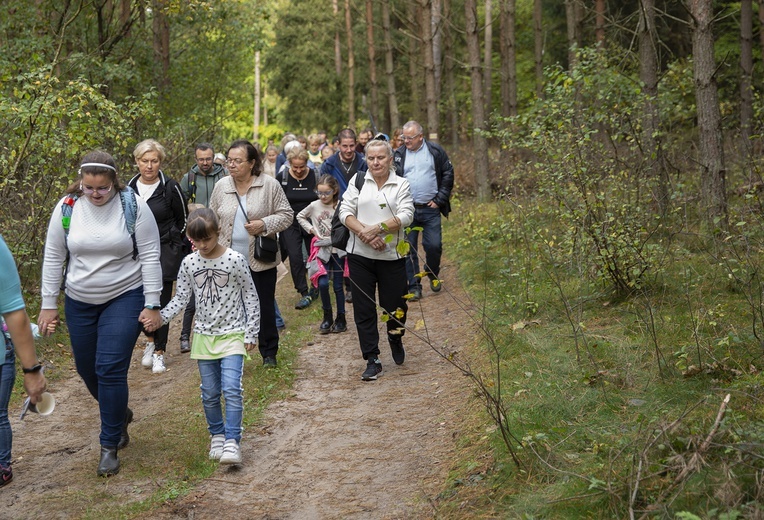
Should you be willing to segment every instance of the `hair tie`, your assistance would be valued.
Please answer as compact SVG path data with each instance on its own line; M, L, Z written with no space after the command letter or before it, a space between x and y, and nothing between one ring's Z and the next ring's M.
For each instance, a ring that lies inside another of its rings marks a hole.
M82 168L89 167L97 167L106 168L111 170L117 173L117 169L113 166L101 163L84 163L80 165L80 172Z

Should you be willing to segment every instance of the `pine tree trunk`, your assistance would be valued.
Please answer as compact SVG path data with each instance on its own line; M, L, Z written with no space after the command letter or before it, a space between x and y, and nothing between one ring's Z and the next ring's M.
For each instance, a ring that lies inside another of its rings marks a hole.
M348 66L348 94L347 98L348 106L348 123L349 127L354 129L356 121L355 109L354 86L354 74L355 70L354 55L354 50L352 34L352 21L350 7L350 0L345 0L345 26L347 38Z
M387 81L387 94L390 117L390 132L401 126L397 98L394 70L393 49L391 33L390 12L389 0L381 0L382 8L382 16L383 36L385 52L385 73Z
M568 59L568 69L570 72L574 68L576 60L576 49L578 46L578 22L576 4L576 0L565 0L566 25L567 31Z
M485 129L485 116L480 54L480 48L477 19L476 0L465 0L466 39L468 50L468 65L470 69L473 129L472 133L475 173L475 182L478 200L482 202L488 201L490 197L490 183L488 177L489 166L487 142L486 138L482 136L479 130Z
M421 24L424 53L425 94L426 98L427 118L427 139L433 141L438 141L439 137L438 110L438 102L435 91L435 79L432 40L432 17L431 0L422 0L421 6L422 12Z
M741 26L741 53L740 64L741 68L740 91L741 102L740 111L740 128L742 149L748 157L750 154L750 149L751 127L753 116L752 81L753 63L752 46L753 35L752 20L753 16L752 9L752 0L742 0L740 20Z
M657 103L658 85L658 70L657 37L655 25L655 0L641 0L640 6L638 31L640 75L646 97L644 107L644 121L642 139L642 146L649 176L658 178L658 188L656 197L661 214L665 214L668 209L670 180L664 160L662 148L657 138L660 127L660 117Z
M259 50L255 52L255 64L254 99L253 122L253 141L259 141L260 112L261 97L260 86L260 52Z
M405 3L407 11L407 19L413 23L408 40L408 46L407 50L408 54L410 86L409 90L410 94L412 117L408 119L425 120L422 117L422 104L420 95L423 89L422 88L420 58L420 48L415 34L421 34L421 8L419 3L415 1L410 1Z
M366 14L367 36L367 44L369 63L369 77L371 85L371 103L369 109L369 114L372 125L376 127L379 115L379 98L376 65L376 53L373 29L373 4L372 0L366 0Z
M484 101L486 106L486 114L490 114L492 110L492 44L493 40L492 31L492 0L485 0L485 22L483 68Z
M723 154L721 118L716 80L714 75L716 68L714 53L714 39L712 31L713 9L713 0L691 0L687 3L693 22L693 41L694 77L696 96L701 174L701 201L700 214L706 217L707 231L727 229L726 174Z
M437 100L441 100L442 82L443 56L442 43L443 36L442 25L442 0L432 0L432 42L435 84L435 96Z
M515 23L516 4L515 0L502 0L501 5L500 31L502 72L501 77L502 115L505 117L517 115L517 83L516 60Z
M160 68L157 78L157 86L160 92L164 94L169 90L170 84L170 78L169 74L170 64L170 53L169 49L170 35L169 22L166 15L164 0L155 0L153 4L153 20L152 24L153 32L153 46L155 62L159 64Z
M542 0L534 0L533 18L534 32L534 52L535 74L535 79L536 95L539 99L543 98L543 40L542 17Z
M459 112L456 101L455 60L453 54L453 33L449 25L444 25L445 86L446 90L449 119L449 127L450 141L453 148L457 147L459 143ZM451 20L451 5L450 0L443 0L443 15L446 20Z
M601 47L604 46L605 38L605 17L606 5L605 0L595 0L595 37L597 45Z
M339 25L339 15L338 0L332 0L332 5L335 22L334 54L335 64L335 72L338 78L340 78L342 74L342 67L341 44Z

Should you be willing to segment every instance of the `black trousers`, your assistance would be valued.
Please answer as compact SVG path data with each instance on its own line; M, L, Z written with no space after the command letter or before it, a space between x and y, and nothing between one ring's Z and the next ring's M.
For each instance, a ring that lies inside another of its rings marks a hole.
M279 334L276 325L275 302L276 278L276 267L263 271L256 272L249 269L259 298L260 308L260 330L258 338L258 345L259 351L262 357L276 357L279 345Z
M304 296L308 294L307 274L306 261L303 251L309 252L312 235L306 232L296 220L288 227L280 233L280 238L286 250L289 259L290 271L294 286L297 292Z
M363 358L377 357L380 353L379 346L378 316L375 298L378 292L379 304L392 318L386 322L388 335L392 331L403 327L406 321L407 304L403 296L408 293L405 258L387 261L370 259L354 254L347 254L353 300L354 317ZM393 316L399 309L404 313L399 319Z
M143 332L149 337L153 337L155 345L155 351L165 351L166 349L169 332L169 323L162 326L152 333L146 334L145 328ZM160 307L163 308L171 301L173 294L175 280L164 280L162 291L160 295Z
M188 303L184 312L180 337L181 341L182 339L189 340L192 327L193 321L195 314L195 297L192 293L192 296Z

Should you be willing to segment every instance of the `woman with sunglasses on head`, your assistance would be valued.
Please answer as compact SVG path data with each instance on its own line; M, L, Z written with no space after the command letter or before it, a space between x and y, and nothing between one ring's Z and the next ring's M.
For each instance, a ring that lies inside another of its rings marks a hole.
M101 454L96 474L106 476L117 474L121 465L116 452L128 445L127 426L134 416L128 406L128 371L134 346L141 330L142 322L159 319L159 302L162 285L159 236L154 216L146 203L120 182L114 158L104 151L93 151L83 158L77 180L67 189L67 195L56 204L49 223L44 252L41 311L38 321L39 329L49 336L60 321L57 301L63 280L65 284L64 308L76 370L99 405L101 425L100 440Z
M156 221L160 237L160 262L162 267L163 285L160 301L160 307L167 305L173 296L173 286L186 251L183 238L188 214L187 209L187 201L179 184L174 180L166 176L160 169L166 155L164 147L154 139L148 139L139 143L135 148L133 153L139 173L132 178L128 183L138 196L147 203ZM165 354L169 331L169 323L152 332L144 331L147 339L141 362L143 367L152 369L153 374L165 373Z
M261 157L256 148L247 140L237 140L228 148L227 157L229 176L222 179L216 184L210 199L209 208L215 212L219 220L220 228L219 243L240 253L247 259L254 284L259 298L261 317L258 346L264 365L268 368L276 367L279 342L279 334L276 324L275 303L276 267L281 261L281 255L275 240L276 234L287 228L293 221L293 212L278 181L262 173ZM274 247L272 256L262 251L260 246L270 247Z

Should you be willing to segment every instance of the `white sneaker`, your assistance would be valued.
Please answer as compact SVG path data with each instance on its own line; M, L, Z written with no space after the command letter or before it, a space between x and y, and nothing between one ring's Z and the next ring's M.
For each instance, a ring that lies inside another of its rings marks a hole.
M164 362L164 356L161 354L153 354L153 360L152 373L157 374L162 373L166 371L166 368Z
M209 459L214 460L220 460L222 456L225 442L225 436L222 434L212 435L211 439L209 455Z
M222 455L220 459L220 464L237 464L241 463L241 453L239 444L233 439L227 439L224 444L223 449Z
M144 351L141 363L143 367L150 368L153 366L153 355L155 350L155 346L154 342L147 342Z

